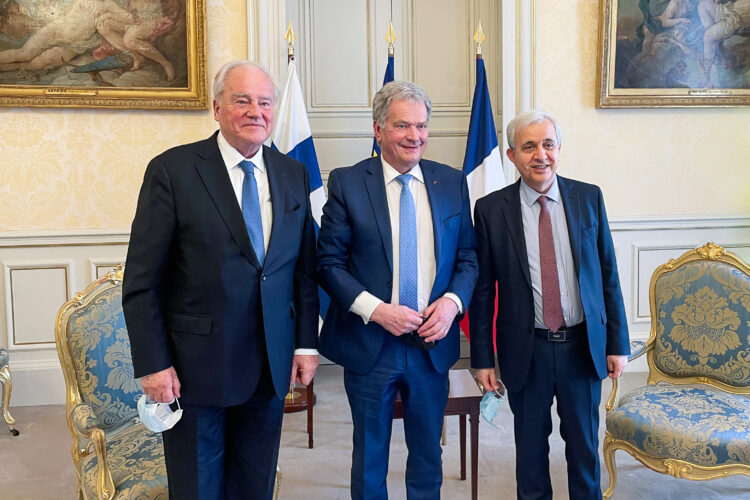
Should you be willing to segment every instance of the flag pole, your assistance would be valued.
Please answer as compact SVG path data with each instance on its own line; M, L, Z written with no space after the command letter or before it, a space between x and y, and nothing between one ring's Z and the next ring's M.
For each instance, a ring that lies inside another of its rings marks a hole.
M291 413L306 410L315 404L316 397L313 391L313 382L312 380L304 392L296 390L296 384L292 380L289 391L285 398L284 405L284 413ZM287 43L287 53L288 65L295 60L294 51L294 43L297 39L293 29L291 19L290 20L284 38ZM309 433L311 422L311 414L308 412L308 431ZM309 447L312 448L312 435L309 435Z
M289 20L288 28L285 34L284 38L287 43L288 47L287 54L288 59L288 63L294 60L294 48L293 44L297 39L292 27L291 17Z

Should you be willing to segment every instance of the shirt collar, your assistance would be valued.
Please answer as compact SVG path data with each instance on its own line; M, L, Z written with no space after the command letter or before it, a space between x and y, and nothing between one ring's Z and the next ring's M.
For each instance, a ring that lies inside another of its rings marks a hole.
M381 156L380 158L383 167L383 171L385 183L387 185L397 177L402 174L393 167ZM423 173L422 172L419 164L417 164L407 173L411 175L415 179L423 183L424 183Z
M541 194L529 186L521 178L520 192L523 202L530 206L532 206L538 199ZM555 202L560 202L560 194L556 174L552 184L545 196Z
M217 136L217 141L221 156L228 171L239 165L240 162L246 159L252 161L256 168L263 172L265 171L265 166L262 151L263 153L263 146L250 158L246 158L233 147L231 146L223 135L220 130Z

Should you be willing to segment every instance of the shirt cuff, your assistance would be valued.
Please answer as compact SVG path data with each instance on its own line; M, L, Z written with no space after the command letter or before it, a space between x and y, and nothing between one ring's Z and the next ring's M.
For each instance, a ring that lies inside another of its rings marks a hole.
M446 292L443 296L452 300L455 302L458 308L458 314L462 314L463 312L463 307L462 302L459 297L455 294L450 292Z
M350 312L356 314L362 318L364 324L368 324L372 315L375 310L383 301L366 291L362 291L356 298L350 308Z
M294 350L294 355L319 355L319 353L317 349L307 348L299 348Z

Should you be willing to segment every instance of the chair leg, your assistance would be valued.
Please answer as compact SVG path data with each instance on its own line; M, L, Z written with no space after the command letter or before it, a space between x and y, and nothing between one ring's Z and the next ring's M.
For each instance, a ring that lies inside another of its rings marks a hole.
M614 454L617 448L614 445L614 439L608 434L606 434L603 446L603 456L609 477L609 485L602 495L604 499L609 499L614 491L616 480L616 470Z
M276 477L274 487L273 496L273 500L278 500L281 484L282 476L280 467L278 463L277 462Z
M15 420L10 414L9 411L10 401L12 389L12 381L10 372L8 366L4 366L0 371L0 385L2 385L2 397L0 406L3 418L5 421L11 434L14 436L19 436L19 431L14 428Z

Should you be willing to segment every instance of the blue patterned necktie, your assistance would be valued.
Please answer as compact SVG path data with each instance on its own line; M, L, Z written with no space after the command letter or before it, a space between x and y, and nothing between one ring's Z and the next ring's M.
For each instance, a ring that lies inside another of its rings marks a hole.
M409 188L409 181L413 177L409 174L404 174L395 178L401 183L402 187L400 198L399 239L399 303L416 311L418 310L418 265L417 244L416 213L414 201Z
M239 165L245 174L242 187L242 213L249 236L258 261L262 265L264 261L265 252L263 235L263 231L257 183L254 174L254 164L248 160L243 160Z

